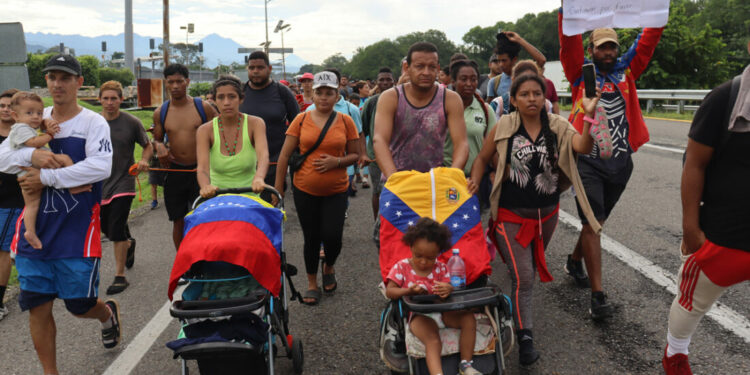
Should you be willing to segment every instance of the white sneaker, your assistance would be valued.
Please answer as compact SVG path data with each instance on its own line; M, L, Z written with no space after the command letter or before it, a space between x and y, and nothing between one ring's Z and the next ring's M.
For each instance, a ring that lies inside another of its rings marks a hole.
M4 306L5 307L0 307L0 320L4 319L3 318L9 314L9 312L8 308Z

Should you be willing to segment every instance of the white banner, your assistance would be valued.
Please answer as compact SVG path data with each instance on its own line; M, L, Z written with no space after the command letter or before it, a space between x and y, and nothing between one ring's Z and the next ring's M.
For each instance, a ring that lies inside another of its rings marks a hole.
M580 34L586 31L604 27L619 28L661 27L667 24L669 12L669 0L564 0L563 5L563 34L570 36Z

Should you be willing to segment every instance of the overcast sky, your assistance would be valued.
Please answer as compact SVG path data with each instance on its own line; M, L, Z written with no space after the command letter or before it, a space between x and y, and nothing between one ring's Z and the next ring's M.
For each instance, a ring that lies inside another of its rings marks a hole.
M421 0L273 0L268 3L269 38L273 47L281 47L280 34L273 34L273 28L280 19L291 25L291 30L284 35L285 46L294 48L295 54L310 62L319 63L328 56L340 52L349 59L357 47L364 46L385 38L392 38L415 31L424 31L431 28L441 30L455 43L460 43L464 33L476 25L486 27L501 21L513 21L527 14L559 8L560 0L493 1L483 0L463 1ZM120 34L124 31L124 0L5 0L0 13L0 22L22 22L26 32L38 32L92 36ZM195 33L189 38L195 40L212 33L233 39L247 47L256 47L265 40L263 0L171 0L170 5L170 26L172 42L185 40L185 32L178 26L195 23ZM133 0L134 32L143 36L162 37L162 0Z

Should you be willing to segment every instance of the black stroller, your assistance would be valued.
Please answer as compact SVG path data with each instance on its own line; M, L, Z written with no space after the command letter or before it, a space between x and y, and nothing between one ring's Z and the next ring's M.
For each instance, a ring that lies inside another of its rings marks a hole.
M181 358L183 374L188 374L187 360L196 360L201 374L274 374L274 363L281 345L285 356L291 359L295 373L303 373L303 342L290 334L288 327L289 318L287 289L291 289L291 300L301 300L300 294L295 290L290 277L296 274L296 268L288 264L282 246L284 212L253 196L240 194L251 192L250 188L218 190L216 197L206 200L198 199L185 219L185 235L173 264L168 293L171 299L181 277L188 281L179 299L173 302L169 313L180 321L181 327L178 339L167 344L174 352L174 358ZM276 190L266 187L272 194L279 195Z

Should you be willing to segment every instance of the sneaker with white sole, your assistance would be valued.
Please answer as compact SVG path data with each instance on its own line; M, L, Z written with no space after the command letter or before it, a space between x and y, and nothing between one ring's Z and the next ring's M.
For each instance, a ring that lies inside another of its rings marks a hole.
M1 307L0 308L0 320L1 320L10 313L7 307L5 306Z
M459 365L459 374L462 375L481 375L483 374L471 366L473 361L462 361Z
M104 303L110 310L112 315L110 319L112 324L110 328L102 328L102 342L104 347L108 349L114 348L118 345L121 340L121 330L120 323L119 306L116 300L108 300Z

